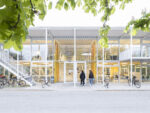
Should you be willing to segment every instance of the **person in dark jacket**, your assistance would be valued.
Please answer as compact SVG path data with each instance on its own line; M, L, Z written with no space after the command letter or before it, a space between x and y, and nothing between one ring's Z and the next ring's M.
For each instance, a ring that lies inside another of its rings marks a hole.
M89 74L89 82L91 86L93 85L94 77L93 73L90 69Z
M84 87L85 81L85 74L83 70L82 71L80 75L81 85L83 85Z

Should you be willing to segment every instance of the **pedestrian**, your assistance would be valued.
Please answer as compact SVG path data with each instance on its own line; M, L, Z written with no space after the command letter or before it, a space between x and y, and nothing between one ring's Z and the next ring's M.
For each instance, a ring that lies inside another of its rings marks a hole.
M93 85L94 77L93 73L90 69L89 72L89 82L91 86Z
M85 74L83 70L82 70L80 75L81 85L83 85L84 87L85 81Z

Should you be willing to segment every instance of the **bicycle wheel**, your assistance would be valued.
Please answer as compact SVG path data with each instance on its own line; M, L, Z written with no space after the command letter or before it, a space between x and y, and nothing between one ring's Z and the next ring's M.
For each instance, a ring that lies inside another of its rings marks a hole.
M14 87L16 86L16 80L12 80L12 82L11 86Z
M26 82L22 80L19 80L18 85L22 87L25 87L26 86Z
M109 87L109 82L105 81L104 87L107 88Z
M135 82L135 86L138 88L142 87L141 86L141 83L139 82Z
M45 83L48 88L50 86L48 82Z
M45 88L45 86L46 85L42 84L42 88Z
M109 88L109 83L106 83L106 88Z
M7 84L7 79L5 77L3 80L3 84Z
M43 81L41 82L42 88L45 88L45 82Z
M131 86L131 81L132 80L128 79L128 85Z
M11 86L10 85L9 81L7 81L5 85L7 87Z
M4 86L3 82L0 82L0 89L4 88Z

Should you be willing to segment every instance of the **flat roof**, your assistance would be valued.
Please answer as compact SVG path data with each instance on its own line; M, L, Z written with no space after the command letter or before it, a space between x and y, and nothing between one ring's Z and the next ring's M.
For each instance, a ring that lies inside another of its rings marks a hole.
M29 29L29 33L28 37L34 39L45 39L46 33L46 28L47 30L47 34L48 38L61 39L72 39L74 37L74 33L77 39L78 39L82 38L80 39L96 39L100 38L99 34L98 30L99 32L100 27L85 27L80 26L78 27L30 27ZM117 40L121 38L129 38L130 36L130 34L128 33L124 33L124 31L125 27L111 27L111 29L108 34L109 39L112 40ZM135 38L141 38L148 39L149 41L150 37L150 32L148 32L138 31L136 35L136 36L132 37Z

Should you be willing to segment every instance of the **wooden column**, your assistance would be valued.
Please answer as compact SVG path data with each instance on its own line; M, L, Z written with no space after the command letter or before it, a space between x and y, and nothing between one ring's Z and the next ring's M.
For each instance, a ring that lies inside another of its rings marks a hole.
M93 41L91 49L91 69L94 75L95 80L96 78L96 41Z
M54 41L55 45L55 49L54 62L54 82L58 82L59 80L59 46L57 42L58 41Z

